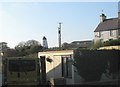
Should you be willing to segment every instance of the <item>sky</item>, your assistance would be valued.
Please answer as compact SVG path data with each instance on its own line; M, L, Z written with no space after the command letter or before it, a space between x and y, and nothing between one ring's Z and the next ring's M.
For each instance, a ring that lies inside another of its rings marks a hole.
M37 40L38 41L42 44L42 39L44 35L47 39L49 48L50 47L54 47L58 46L58 23L61 22L62 22L62 26L61 30L62 36L61 34L62 42L63 43L65 42L70 43L76 41L93 40L94 38L94 31L97 26L100 22L100 14L103 13L108 17L106 18L113 18L118 16L118 2L0 2L0 42L7 42L9 47L14 48L19 43L23 41L33 40Z

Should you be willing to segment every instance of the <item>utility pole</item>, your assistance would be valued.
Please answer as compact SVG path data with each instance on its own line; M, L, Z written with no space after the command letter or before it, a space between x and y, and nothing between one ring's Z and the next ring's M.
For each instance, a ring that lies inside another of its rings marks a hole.
M58 37L59 43L58 41L59 45L59 50L61 50L61 24L63 23L59 22L58 33Z
M58 41L59 45L59 50L61 50L61 24L63 23L59 22L58 33L58 39L59 43ZM61 67L62 75L60 76L64 77L64 61L63 63L64 59L65 58L61 57Z

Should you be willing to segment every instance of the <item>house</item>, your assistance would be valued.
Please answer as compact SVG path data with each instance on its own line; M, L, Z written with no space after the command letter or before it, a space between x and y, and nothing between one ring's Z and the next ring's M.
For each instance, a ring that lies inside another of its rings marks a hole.
M107 41L110 40L119 39L120 37L120 9L118 12L118 17L116 18L111 18L107 19L106 15L102 13L100 16L100 22L94 31L94 43L96 43L100 41L101 42Z

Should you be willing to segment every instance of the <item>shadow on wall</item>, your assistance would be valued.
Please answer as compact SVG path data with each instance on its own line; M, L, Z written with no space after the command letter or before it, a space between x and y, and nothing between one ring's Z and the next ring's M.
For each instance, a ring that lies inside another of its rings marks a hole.
M62 75L61 64L59 64L59 65L55 67L48 72L46 74L46 79L49 80L51 79L49 78L60 78ZM53 60L53 62L54 62L54 61ZM53 66L54 66L54 65L53 64Z

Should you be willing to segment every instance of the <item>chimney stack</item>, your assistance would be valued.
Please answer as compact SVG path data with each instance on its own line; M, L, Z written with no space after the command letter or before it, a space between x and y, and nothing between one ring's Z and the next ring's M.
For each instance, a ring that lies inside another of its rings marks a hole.
M104 22L104 21L106 18L105 14L102 13L100 16L100 21L101 23Z

